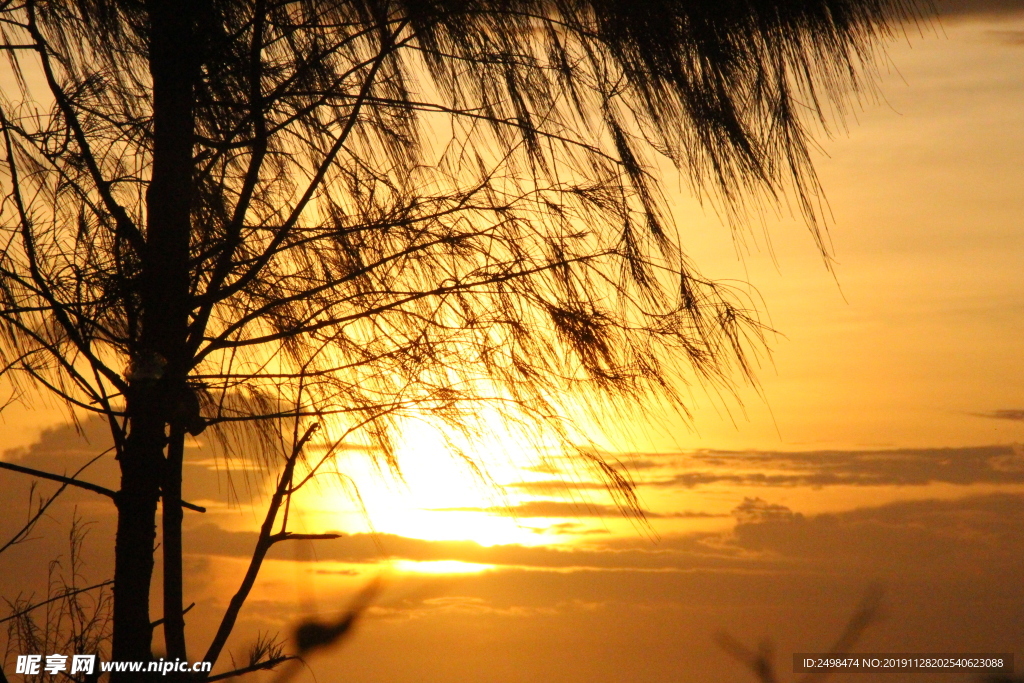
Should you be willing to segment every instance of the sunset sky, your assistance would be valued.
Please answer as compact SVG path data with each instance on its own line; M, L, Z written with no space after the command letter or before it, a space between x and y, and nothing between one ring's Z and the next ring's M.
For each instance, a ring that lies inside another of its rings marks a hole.
M338 614L365 584L381 576L383 589L352 637L339 650L311 659L300 680L333 683L685 682L755 680L715 639L724 632L754 650L766 638L773 644L781 680L792 681L791 653L827 650L866 594L882 589L881 610L855 649L864 652L1016 652L1018 674L1024 667L1024 224L1024 3L946 2L940 23L909 29L880 65L880 88L821 141L816 163L828 202L833 265L830 272L802 222L782 210L734 236L713 209L679 191L672 201L690 256L707 277L751 283L774 330L753 385L725 395L692 387L692 420L652 414L650 424L608 425L591 443L635 480L646 522L624 518L596 478L574 470L564 454L536 449L499 424L479 443L498 489L474 477L450 454L443 435L411 423L398 446L405 482L376 473L365 450L345 451L338 465L358 483L366 514L341 485L325 482L293 512L297 531L345 533L340 540L280 547L266 565L230 645L238 660L258 632L286 632L301 616ZM191 657L199 658L244 571L266 501L259 472L213 458L211 446L197 440L186 454L185 499L210 507L207 515L186 514L186 589ZM104 497L69 491L33 541L0 556L0 595L45 591L46 561L66 549L66 522L74 512L94 524L86 546L86 583L110 576L113 509ZM103 426L85 422L85 441L50 406L5 408L0 427L1 459L56 472L71 471L106 447ZM0 544L24 517L28 486L22 476L0 471ZM968 674L847 674L834 681L967 681ZM115 487L115 462L94 465L88 480Z

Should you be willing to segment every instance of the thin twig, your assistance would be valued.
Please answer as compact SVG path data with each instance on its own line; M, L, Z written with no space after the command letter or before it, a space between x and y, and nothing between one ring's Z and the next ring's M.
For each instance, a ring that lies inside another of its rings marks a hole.
M151 622L151 627L155 628L165 622L165 618L161 616L161 618L155 621ZM191 609L195 607L195 601L181 611L181 615L187 614Z
M271 669L284 662L299 659L296 655L286 655L248 666L212 676L206 679L207 683L234 677L261 670Z
M84 588L71 590L38 603L13 614L0 620L0 624L18 618L40 607L58 600L109 585L114 583L112 579Z

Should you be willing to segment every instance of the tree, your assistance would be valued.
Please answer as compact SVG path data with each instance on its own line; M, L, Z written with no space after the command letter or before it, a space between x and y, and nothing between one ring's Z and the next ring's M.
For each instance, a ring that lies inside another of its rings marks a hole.
M315 475L342 441L359 437L380 444L383 464L394 466L388 438L403 417L415 413L463 425L483 404L562 433L574 401L597 407L619 399L662 400L685 410L679 391L686 376L727 385L762 332L755 311L737 293L702 277L690 264L659 187L655 164L670 162L700 194L720 197L728 214L764 199L795 198L819 242L806 113L824 122L856 92L879 39L916 14L914 0L736 0L731 2L571 0L14 0L0 3L0 33L16 87L0 100L3 147L1 328L4 376L25 390L50 392L65 402L71 415L98 414L108 420L121 472L120 490L107 492L117 505L112 658L141 661L151 657L150 585L159 504L165 569L163 621L168 657L185 657L181 578L181 465L186 435L210 428L229 448L257 435L263 464L280 472L276 511L290 492L303 447L320 424L328 458L302 466ZM603 472L629 505L629 484L595 456L580 455Z

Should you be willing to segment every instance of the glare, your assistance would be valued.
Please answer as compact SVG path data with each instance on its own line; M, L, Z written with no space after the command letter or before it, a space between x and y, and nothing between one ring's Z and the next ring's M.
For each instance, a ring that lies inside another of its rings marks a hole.
M495 565L448 560L440 561L426 561L396 560L391 565L399 572L437 575L442 574L475 574L494 569Z
M486 435L473 439L443 431L422 421L408 421L396 442L396 453L402 476L376 470L370 454L362 450L348 451L339 456L338 468L356 483L366 512L342 487L324 486L317 495L303 497L304 520L326 529L338 529L345 533L373 532L381 535L381 544L387 552L387 534L431 541L470 541L485 547L503 544L538 545L549 541L529 526L499 511L526 500L513 488L503 490L497 485L550 477L526 469L538 464L543 454L529 438L518 437L500 422L490 425ZM461 456L470 458L481 466L477 472Z

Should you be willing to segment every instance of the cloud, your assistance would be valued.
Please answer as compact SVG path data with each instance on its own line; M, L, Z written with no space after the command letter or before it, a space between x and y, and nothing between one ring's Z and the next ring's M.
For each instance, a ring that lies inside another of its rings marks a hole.
M1024 410L1014 409L1006 409L1002 410L997 410L984 413L973 413L974 416L1019 421L1024 421ZM992 34L1013 34L1015 37L1015 44L1019 44L1024 45L1024 31L998 31L1000 32L993 31Z
M705 451L635 454L622 461L643 463L633 478L638 486L687 489L714 484L721 485L779 487L877 486L921 486L934 483L971 484L1024 484L1024 447L1017 445L996 445L979 447L871 450L826 450L797 452L777 451ZM597 481L543 480L512 483L508 487L524 493L541 496L567 496L575 492L607 489L606 483ZM1024 419L1016 416L1022 412L1005 410L984 415L1004 419Z
M805 515L765 494L742 499L732 511L738 522L733 530L667 535L656 541L587 529L586 520L615 514L614 507L541 499L512 508L474 508L494 514L583 518L584 524L567 520L543 531L582 535L572 547L486 546L464 541L431 541L388 534L357 534L317 544L315 556L324 564L292 563L294 549L278 545L257 586L243 613L237 643L259 630L287 628L297 613L289 586L315 581L322 609L344 608L351 588L389 559L461 561L495 565L499 570L459 576L397 575L335 667L322 680L344 670L346 680L421 681L427 671L435 682L553 680L575 683L602 681L657 683L735 677L729 663L716 664L710 635L723 627L749 644L771 635L784 653L828 645L870 581L881 579L890 589L885 621L871 628L864 652L898 646L911 651L1011 649L1019 640L1020 605L1024 603L1024 495L1005 494L894 503L829 514ZM715 483L908 485L939 481L962 483L1019 483L1024 475L1024 450L1008 446L981 448L821 451L807 453L702 451L694 453L636 454L621 462L644 475L641 485L664 487ZM229 531L217 526L217 515L188 515L185 539L193 633L211 632L255 545L256 532ZM0 556L0 595L23 589L45 591L45 561L67 550L63 533L23 548L34 556ZM72 428L57 428L30 448L4 455L26 465L59 467L95 452L98 440L83 441ZM95 528L87 546L103 551L89 556L89 577L98 581L110 576L111 517ZM603 490L601 482L520 482L557 495L572 488ZM198 462L195 477L213 497L219 477ZM684 511L664 516L704 516Z
M89 530L81 551L88 580L97 582L111 577L116 519L116 508L111 498L70 485L48 508L32 529L29 539L0 554L0 596L11 596L20 591L46 592L47 564L53 559L68 557L68 533L72 520L77 519ZM43 430L36 442L26 447L4 450L2 460L53 474L71 475L96 456L109 450L112 444L108 425L102 419L86 419L76 425L64 424ZM0 469L0 492L2 499L0 518L0 547L21 530L39 504L40 495L46 500L59 489L59 484L24 474ZM212 470L208 457L197 462L197 450L189 448L186 453L184 496L189 501L215 504L202 519L217 519L217 511L226 508L234 493L229 474ZM77 476L81 480L114 490L119 489L120 471L113 452L109 452ZM193 578L202 576L202 554L192 557L197 563L188 572ZM192 517L191 523L200 518L197 513L186 511L186 519Z
M545 500L547 501L532 501L508 507L497 506L484 508L476 507L442 508L433 511L454 512L483 512L488 514L518 518L574 518L603 517L621 518L624 510L614 505ZM662 518L703 518L720 517L724 515L701 512L687 511L667 513L659 513L643 510L644 516L651 519Z
M1024 570L1024 495L994 494L954 500L930 500L901 502L838 513L806 516L785 506L758 498L747 498L734 510L739 524L731 531L667 535L655 541L638 537L590 539L586 545L567 547L527 546L512 544L487 547L468 541L433 541L388 534L355 534L316 544L318 560L357 564L376 563L393 559L424 561L450 560L512 568L571 570L746 572L850 572L894 577L915 575L978 576L985 573ZM248 557L255 544L256 532L231 532L208 524L188 530L185 540L187 553ZM292 559L291 553L278 550L280 557Z
M512 567L559 570L585 568L600 570L721 570L725 571L765 567L740 548L703 543L709 536L668 537L655 542L639 538L627 544L589 544L585 547L526 546L514 544L485 547L470 541L432 541L389 534L352 534L336 540L320 542L316 546L316 559L346 563L374 563L395 559L419 561L456 561ZM248 557L256 543L256 532L227 531L209 523L188 530L184 540L186 552L225 556ZM275 554L283 559L293 559L291 554L277 547Z
M253 631L274 614L287 624L289 572L302 577L323 569L372 575L379 559L456 560L500 565L499 570L467 575L397 575L338 660L321 678L330 681L334 671L344 670L346 680L423 681L425 677L434 682L553 680L580 683L599 681L666 683L682 680L743 678L710 642L714 632L724 629L748 644L770 636L781 653L828 648L868 586L877 580L887 586L883 619L867 631L862 651L1012 651L1019 646L1020 605L1024 603L1024 495L999 494L958 499L903 502L822 515L805 515L765 498L746 498L735 507L741 522L729 532L667 536L656 543L640 538L587 539L587 545L563 550L508 545L489 548L466 542L428 541L383 534L359 534L316 545L322 565L278 564L280 576L260 579L264 592L246 607L243 618L260 619ZM256 535L205 527L188 533L191 551L248 556ZM353 587L325 574L318 585L318 599L325 605L345 605L348 597L330 592ZM279 558L292 558L291 551L278 547ZM240 566L214 560L212 566Z
M767 638L773 642L780 673L792 651L827 651L869 586L879 580L885 587L881 616L856 644L857 651L1010 652L1020 649L1020 607L1024 602L1024 496L981 496L956 500L915 502L872 507L838 514L803 517L784 514L746 524L713 538L670 537L655 546L640 539L619 539L600 546L606 555L628 556L639 547L683 552L719 543L748 569L696 571L538 571L513 567L472 575L402 577L369 615L357 637L323 669L322 681L344 670L345 680L444 683L546 681L565 683L671 683L708 680L753 680L750 674L713 644L713 633L725 630L750 647ZM783 512L782 506L761 500L745 508Z
M746 524L783 521L790 521L803 516L798 513L794 513L789 507L779 504L772 504L758 497L753 498L745 497L742 503L733 510L733 514L741 524Z
M503 485L508 488L532 495L550 495L556 493L567 494L574 491L595 490L607 490L608 485L604 482L560 480L544 480L542 481L533 481L515 482Z
M75 424L62 424L43 430L36 442L27 447L4 450L0 459L37 470L60 475L70 475L101 453L107 453L79 475L79 479L114 490L119 489L120 471L112 449L113 444L108 424L100 418L90 418ZM183 486L183 497L191 502L220 503L222 508L231 505L246 505L259 498L264 475L262 467L250 461L237 458L226 459L217 444L210 442L197 448L192 443L186 443ZM8 499L18 497L17 491L36 479L27 475L0 470L0 488ZM105 500L100 495L71 487L54 506L66 506ZM57 484L43 482L40 490L47 491L57 488Z
M985 575L1003 577L1019 574L1024 566L1024 495L994 494L950 501L940 500L905 501L835 514L825 514L808 517L782 514L740 523L734 530L733 542L745 549L769 554L813 569L851 573L864 572L877 576L903 580L976 579Z
M984 483L991 484L1024 484L1024 450L1017 445L961 448L791 452L753 451L746 452L706 451L675 455L663 476L654 475L637 483L645 486L690 488L710 484L789 487L861 486L896 486L923 485L940 482L963 485Z
M101 419L87 419L75 425L64 424L43 430L36 442L27 447L5 450L1 457L5 461L60 475L70 475L98 455L110 449L113 445L108 426ZM115 487L120 479L112 451L88 468L79 478L110 488ZM23 478L28 475L16 475Z
M539 534L580 535L593 535L597 534L606 535L611 533L610 530L601 528L591 528L581 524L572 522L555 523L542 528L532 528L533 532Z
M68 554L68 530L73 519L79 519L89 531L83 547L83 554L90 566L89 576L97 581L109 578L107 555L112 546L116 509L110 497L69 485L49 506L33 527L28 539L0 554L0 579L18 580L35 590L40 581L45 582L48 561ZM2 460L56 475L73 475L86 463L110 448L111 440L106 426L100 420L86 420L77 425L66 424L44 430L36 442L27 447L4 450ZM0 547L16 536L38 508L40 500L48 500L60 489L60 484L18 472L0 470L0 490L3 512L0 516ZM108 453L79 474L77 478L113 490L119 486L119 472L113 453ZM0 589L7 585L0 580Z
M626 470L643 470L656 468L660 466L660 463L653 459L647 458L627 458L619 461L619 462Z

